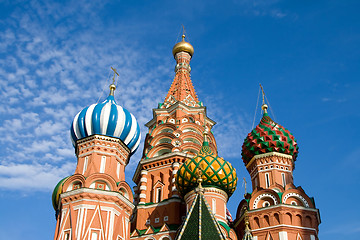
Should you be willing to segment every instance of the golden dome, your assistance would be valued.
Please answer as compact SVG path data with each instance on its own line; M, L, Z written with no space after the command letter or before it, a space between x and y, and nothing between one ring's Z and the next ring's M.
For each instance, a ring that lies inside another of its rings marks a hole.
M189 43L185 41L185 35L182 35L182 41L177 43L173 48L172 53L173 51L174 58L176 54L183 51L189 53L192 58L192 56L194 52L194 50L193 46Z

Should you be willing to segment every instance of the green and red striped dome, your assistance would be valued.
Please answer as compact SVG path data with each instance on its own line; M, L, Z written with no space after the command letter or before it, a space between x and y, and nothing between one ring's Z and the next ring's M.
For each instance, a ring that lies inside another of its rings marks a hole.
M242 154L243 162L247 165L252 158L256 155L272 152L276 152L281 153L288 154L292 156L294 161L296 160L298 153L298 147L296 141L294 137L287 129L273 121L265 111L260 122L247 136L243 144L242 149Z

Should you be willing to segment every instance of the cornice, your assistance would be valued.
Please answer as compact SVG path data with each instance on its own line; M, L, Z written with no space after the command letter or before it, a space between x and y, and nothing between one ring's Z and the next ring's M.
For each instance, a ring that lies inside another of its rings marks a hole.
M275 152L271 152L267 153L256 155L252 158L246 166L247 169L255 160L266 157L275 156L283 157L285 158L292 159L292 156L291 155Z
M166 114L170 115L172 111L173 111L180 107L183 109L184 109L189 112L203 112L206 120L209 121L212 126L216 124L217 123L208 117L207 116L207 109L205 106L199 107L192 107L188 106L183 103L179 101L177 102L168 108L154 108L153 111L153 119L146 123L145 126L149 128L156 122L155 117L160 114Z
M135 183L137 183L136 181L139 176L142 166L142 165L153 162L170 158L177 157L190 158L190 157L187 153L179 152L173 152L171 153L170 153L155 157L146 159L144 157L138 164L136 170L132 179Z
M133 203L126 198L121 194L117 192L111 191L100 190L96 189L86 188L80 188L75 190L74 190L63 193L60 196L60 198L64 198L72 196L79 194L85 193L89 193L108 196L115 197L119 198L122 202L132 209L136 208L135 207Z

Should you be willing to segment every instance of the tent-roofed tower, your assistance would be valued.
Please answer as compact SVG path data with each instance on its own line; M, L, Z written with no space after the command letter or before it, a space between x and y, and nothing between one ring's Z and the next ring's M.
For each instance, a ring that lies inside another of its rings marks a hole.
M175 76L164 102L159 104L157 108L153 110L153 119L146 124L149 130L145 138L145 144L142 158L138 165L135 173L133 179L136 185L134 188L135 196L134 196L136 208L132 222L133 231L132 236L140 238L143 231L150 227L157 229L165 225L170 228L175 228L175 230L170 230L169 235L173 240L177 229L181 224L186 215L186 207L179 195L175 183L175 175L181 164L188 158L194 157L198 152L202 145L202 134L206 129L209 133L209 145L214 152L217 152L216 142L211 132L212 127L216 124L214 121L207 117L206 108L198 99L190 77L190 61L194 53L194 49L191 44L185 41L185 36L183 36L181 41L173 47L173 55L176 61Z

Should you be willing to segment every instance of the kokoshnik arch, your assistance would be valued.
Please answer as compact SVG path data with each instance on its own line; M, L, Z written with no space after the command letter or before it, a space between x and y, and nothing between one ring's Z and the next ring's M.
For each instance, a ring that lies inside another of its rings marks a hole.
M318 240L319 211L315 206L314 199L307 196L302 188L293 184L293 172L298 153L298 147L294 136L286 129L272 120L267 112L267 105L263 103L263 116L260 122L247 136L242 147L242 156L245 166L251 177L253 191L244 195L244 199L240 201L234 222L227 208L227 201L236 188L237 179L236 171L229 162L219 156L214 135L211 130L216 123L207 116L206 108L196 95L190 76L190 61L194 53L193 45L185 41L184 34L182 40L173 47L173 54L176 61L175 76L164 102L159 104L153 111L153 118L145 125L148 129L145 139L143 154L132 179L135 183L134 193L125 179L125 168L140 142L140 129L135 117L127 110L116 103L114 93L116 88L114 84L110 84L110 95L101 103L93 104L83 109L75 116L70 128L71 136L77 158L77 166L74 174L61 180L55 188L52 197L53 205L56 212L56 226L54 240L136 240L210 239L297 240Z

